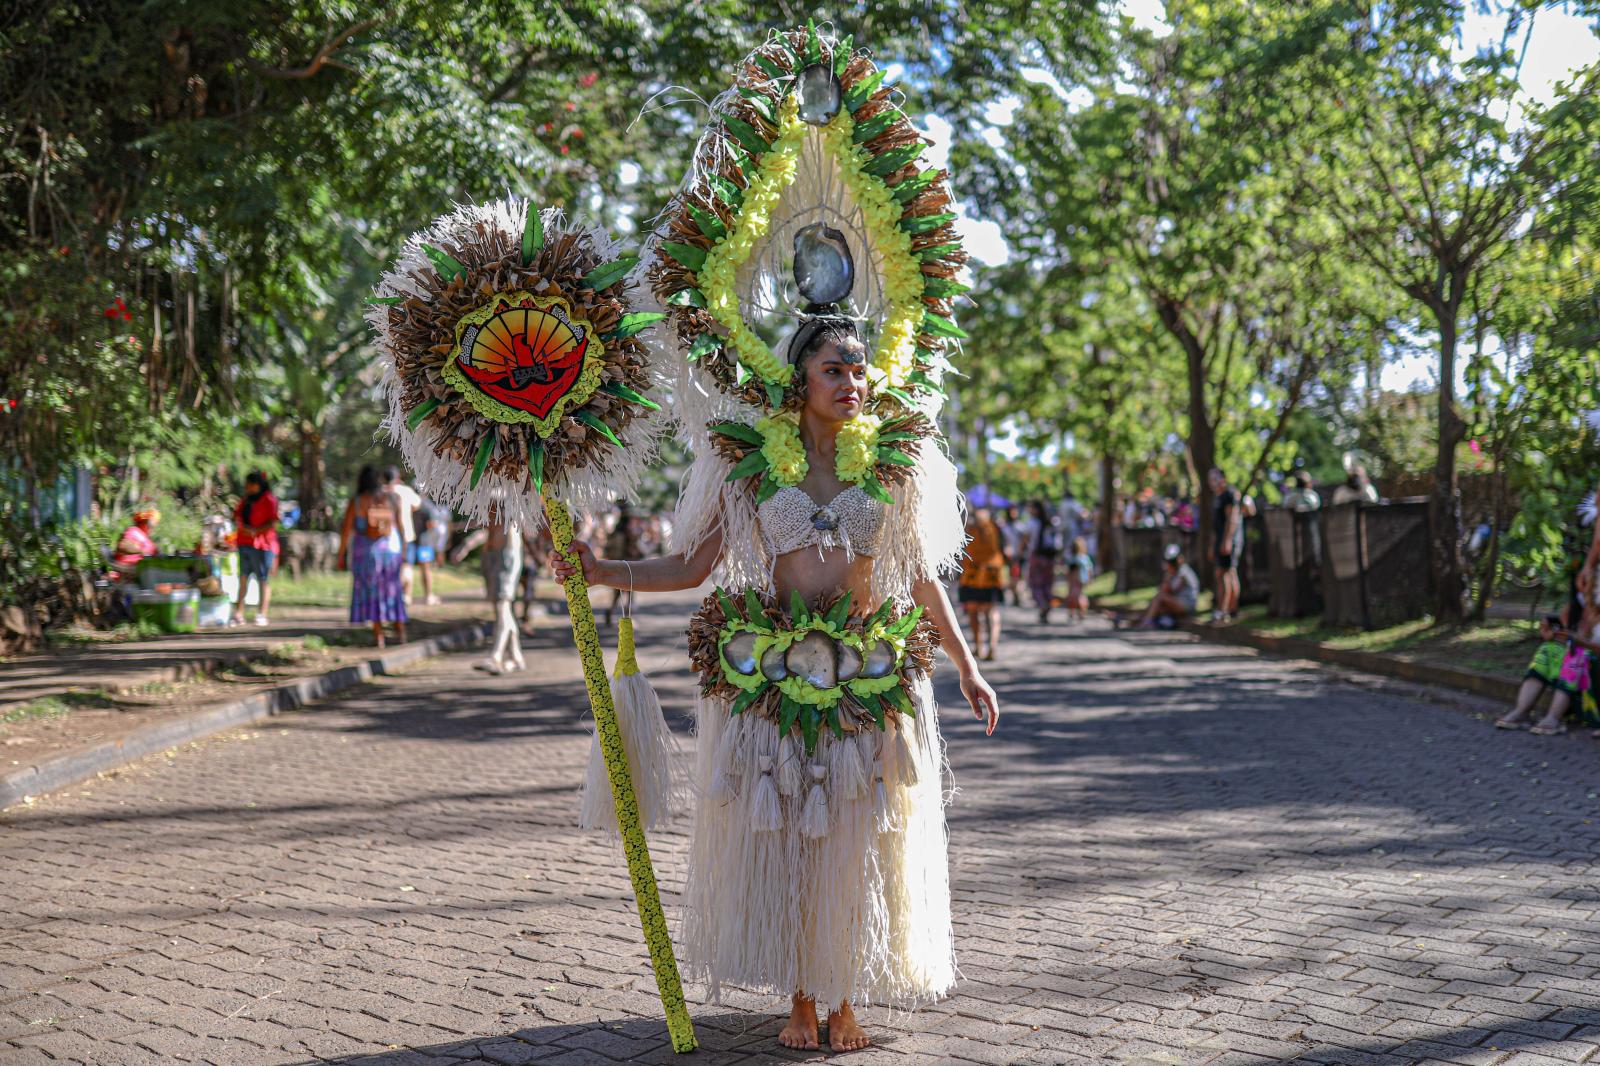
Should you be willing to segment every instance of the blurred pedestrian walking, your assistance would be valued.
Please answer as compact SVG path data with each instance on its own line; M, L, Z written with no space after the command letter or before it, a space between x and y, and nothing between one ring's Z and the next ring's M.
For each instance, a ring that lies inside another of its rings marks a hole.
M1003 602L1008 562L1001 532L988 507L978 507L971 512L966 526L967 542L958 583L958 599L963 605L973 637L974 650L980 659L994 660L1001 629L999 608Z
M399 516L400 503L376 467L369 465L361 468L354 497L347 506L341 527L340 567L349 569L352 575L351 601L349 619L352 623L370 623L376 647L385 647L384 625L394 625L397 640L403 643L408 616L401 581L401 569L404 557Z
M486 658L474 664L474 668L496 675L526 669L520 645L519 631L513 611L513 601L518 595L523 567L523 546L520 528L514 523L503 522L497 510L490 516L481 557L487 596L493 604L494 628L490 653Z
M1048 623L1054 602L1053 595L1056 571L1063 545L1061 519L1041 501L1035 500L1030 506L1033 523L1028 549L1027 578L1031 594L1041 622Z
M256 470L246 474L243 497L235 508L236 546L240 567L238 598L229 625L243 624L250 577L255 577L258 593L258 605L253 621L256 626L268 625L271 593L271 579L275 570L280 548L277 533L280 517L278 499L270 492L270 484L264 471Z

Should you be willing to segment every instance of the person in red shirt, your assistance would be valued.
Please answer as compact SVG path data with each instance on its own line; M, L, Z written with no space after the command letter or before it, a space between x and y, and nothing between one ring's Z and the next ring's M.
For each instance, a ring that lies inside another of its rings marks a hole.
M245 480L245 494L235 511L237 549L240 563L240 580L239 595L230 624L242 625L249 577L255 576L260 592L260 601L253 622L259 626L267 626L270 601L270 582L279 550L277 531L279 508L264 471L249 472Z

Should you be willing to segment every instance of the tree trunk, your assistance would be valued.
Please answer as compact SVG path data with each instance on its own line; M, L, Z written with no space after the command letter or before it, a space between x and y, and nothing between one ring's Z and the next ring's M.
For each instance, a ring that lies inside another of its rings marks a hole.
M1115 479L1116 461L1111 455L1102 455L1100 462L1100 498L1096 522L1097 554L1097 572L1104 573L1115 567L1115 554L1113 540L1113 526L1115 519Z
M318 426L309 420L301 420L300 425L300 437L299 504L303 521L307 528L325 529L325 471L323 437Z
M1181 307L1169 299L1158 298L1157 311L1162 324L1179 343L1185 353L1188 396L1189 431L1186 446L1187 458L1197 482L1197 517L1196 538L1190 550L1190 560L1203 584L1211 584L1214 569L1211 556L1213 495L1209 482L1209 472L1215 466L1216 452L1215 424L1207 411L1206 392L1207 382L1205 348L1184 320Z
M1433 484L1430 498L1431 566L1435 589L1435 621L1441 624L1454 624L1464 621L1459 500L1455 450L1465 434L1465 426L1457 408L1454 395L1454 375L1458 327L1457 308L1452 302L1434 308L1440 332L1440 378L1437 426L1438 442Z

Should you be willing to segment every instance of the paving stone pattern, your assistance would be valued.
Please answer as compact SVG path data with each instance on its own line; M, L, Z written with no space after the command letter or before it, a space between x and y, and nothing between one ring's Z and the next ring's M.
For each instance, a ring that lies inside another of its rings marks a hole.
M944 722L959 791L949 812L961 985L950 1000L912 1014L866 1013L880 1047L845 1057L850 1063L1453 1063L1519 1066L1600 1061L1599 744L1582 736L1546 739L1499 733L1455 702L1174 637L1120 638L1100 629L1043 628L1018 618L991 673L1007 713L1000 735L985 742L943 676ZM543 636L530 674L492 680L469 670L471 655L436 661L257 729L201 743L0 818L0 1063L437 1064L756 1063L823 1059L775 1047L780 1001L741 993L714 1007L691 997L703 1050L685 1059L669 1052L617 847L573 828L576 787L588 746L577 657ZM690 691L678 652L685 601L642 611L646 666L676 718ZM680 891L686 841L682 826L651 838L669 907Z

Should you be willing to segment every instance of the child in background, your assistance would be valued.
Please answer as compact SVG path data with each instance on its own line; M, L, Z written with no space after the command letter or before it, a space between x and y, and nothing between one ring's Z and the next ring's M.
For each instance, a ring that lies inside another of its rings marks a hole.
M1086 541L1082 536L1072 539L1067 565L1068 589L1066 603L1069 621L1082 621L1086 616L1088 602L1085 588L1094 577L1094 561L1088 554Z

